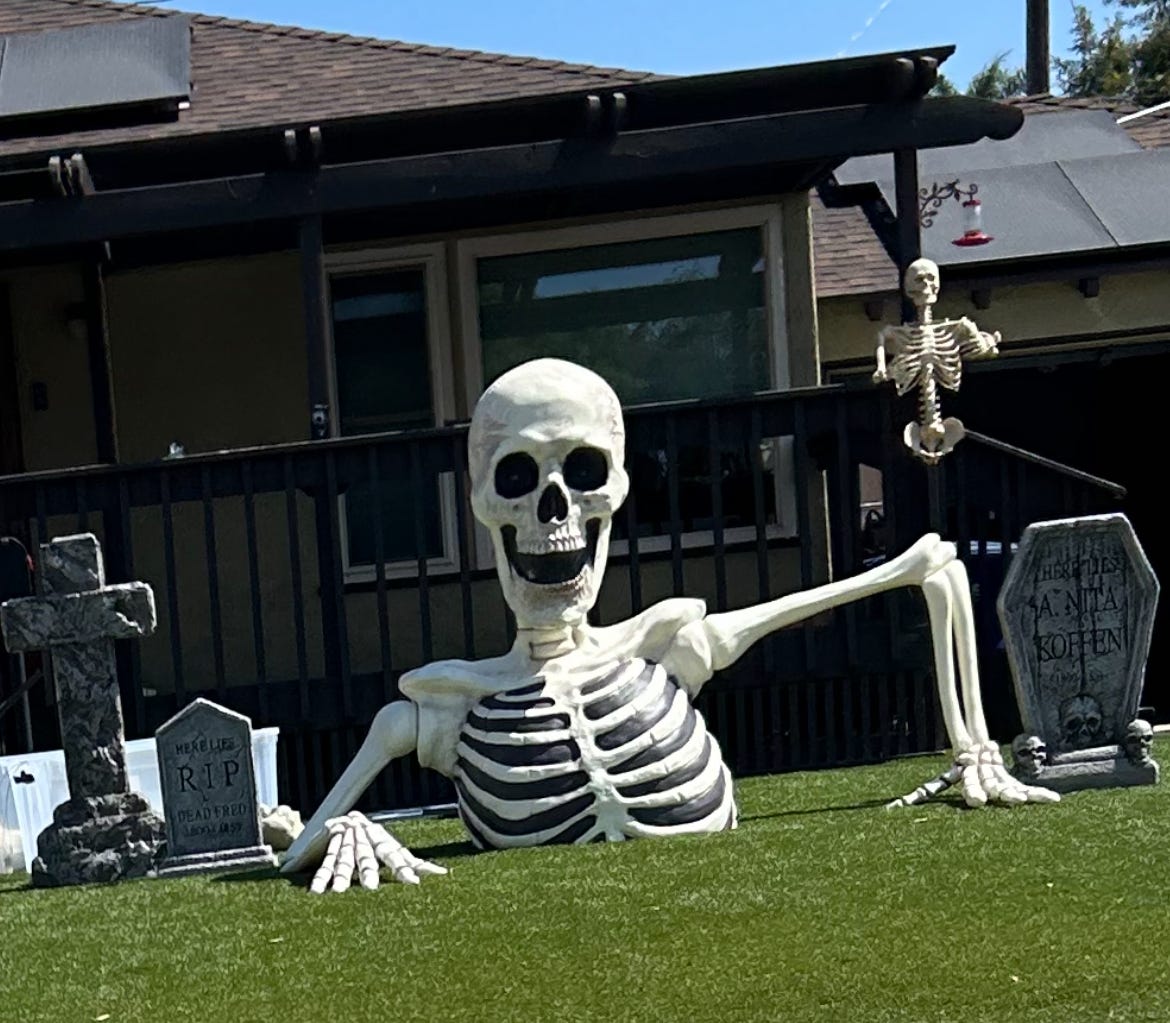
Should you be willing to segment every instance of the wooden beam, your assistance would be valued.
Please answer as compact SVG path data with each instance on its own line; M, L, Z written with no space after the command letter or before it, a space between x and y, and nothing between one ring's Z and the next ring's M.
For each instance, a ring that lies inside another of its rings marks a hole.
M610 190L619 196L627 187L685 181L700 202L707 187L731 177L844 160L852 156L969 143L984 137L1007 138L1019 129L1023 115L1016 109L962 96L925 101L773 115L727 122L629 132L612 139L580 139L326 166L314 172L284 170L229 178L113 191L43 203L23 203L0 207L0 252L44 248L321 215L440 206L582 190Z

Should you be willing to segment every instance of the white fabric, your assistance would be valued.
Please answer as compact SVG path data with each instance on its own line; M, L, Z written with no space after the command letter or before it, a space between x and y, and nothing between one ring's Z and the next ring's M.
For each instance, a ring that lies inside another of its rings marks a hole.
M0 758L0 874L22 869L29 872L36 853L37 835L52 822L53 810L70 797L63 750L55 750ZM125 742L128 779L131 791L143 794L158 813L165 814L162 796L155 740L148 738ZM256 778L258 802L271 806L277 804L276 749L280 729L272 727L252 731L253 759ZM10 852L16 844L12 836L18 836L21 862L14 862ZM29 783L20 783L15 780L29 774L34 780Z

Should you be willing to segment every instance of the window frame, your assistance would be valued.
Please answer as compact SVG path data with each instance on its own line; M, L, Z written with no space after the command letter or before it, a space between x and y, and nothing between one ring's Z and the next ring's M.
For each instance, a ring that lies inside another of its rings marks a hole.
M332 287L336 277L411 269L422 269L426 305L427 353L434 426L441 426L455 416L455 401L450 324L448 263L445 244L437 242L326 253L324 259L326 297L328 304L327 331L331 436L340 436L341 413L337 390L337 353L334 336ZM442 555L426 559L427 575L456 572L460 569L455 482L452 473L441 473L438 478ZM377 577L377 565L372 562L350 563L346 499L343 494L339 499L340 509L339 522L344 584L374 582ZM385 561L384 578L388 580L418 578L418 559Z
M483 355L480 334L477 263L479 259L686 236L754 227L760 229L765 263L764 290L767 354L771 389L784 390L790 388L789 349L785 308L784 242L780 202L776 202L567 226L531 228L456 240L459 332L467 408L473 408L483 390ZM781 437L767 442L774 467L776 523L765 528L768 539L796 536L794 488L781 483L795 478L792 440ZM476 521L474 549L478 568L491 568L495 556L488 531ZM683 532L679 539L684 550L714 546L713 530ZM671 550L670 534L638 537L637 548L640 554ZM726 544L755 540L756 526L725 529L722 540ZM610 549L611 558L629 554L628 540L613 540Z

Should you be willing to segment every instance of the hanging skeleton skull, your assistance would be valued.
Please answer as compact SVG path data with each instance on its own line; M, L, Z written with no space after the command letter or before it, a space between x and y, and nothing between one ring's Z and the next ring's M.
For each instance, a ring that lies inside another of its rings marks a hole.
M1043 740L1037 736L1022 735L1016 737L1012 744L1013 766L1013 774L1017 777L1034 781L1039 777L1042 769L1047 762L1047 747Z
M1144 766L1153 762L1152 749L1154 735L1152 725L1147 721L1140 719L1134 719L1127 727L1123 745L1126 757L1135 765Z
M1060 709L1062 745L1068 749L1077 750L1089 748L1100 743L1103 723L1102 709L1098 701L1092 696L1086 693L1080 693L1064 701Z
M376 863L388 866L397 880L413 883L440 869L415 857L383 829L348 810L391 758L409 754L454 780L461 817L475 845L491 848L719 831L736 826L731 778L716 741L691 703L705 682L770 632L834 607L898 586L921 586L929 610L942 713L956 754L952 769L898 802L914 803L958 781L970 805L1056 800L1056 793L1023 785L1008 775L982 716L968 581L953 546L931 534L889 562L858 576L742 610L709 615L702 600L673 597L608 628L591 627L585 618L597 598L606 563L612 518L628 492L620 402L597 374L561 360L540 359L506 372L480 397L468 432L472 510L491 533L499 582L517 623L517 638L508 654L478 661L441 661L410 671L398 683L406 698L380 710L362 747L292 847L281 869L294 871L323 862L311 889L345 889L357 870L364 886L377 882ZM955 686L956 657L963 691L962 707Z

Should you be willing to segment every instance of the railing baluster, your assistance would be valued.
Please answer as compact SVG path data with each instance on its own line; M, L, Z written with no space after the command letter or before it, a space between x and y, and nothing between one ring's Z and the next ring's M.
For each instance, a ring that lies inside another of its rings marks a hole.
M681 514L679 490L679 464L676 421L674 416L668 413L666 423L668 490L670 518L670 532L673 596L682 596L684 592L681 533Z
M282 460L286 513L287 534L289 547L291 585L293 609L293 629L297 663L300 720L307 722L311 717L311 708L308 673L307 647L305 633L305 614L300 543L301 543L293 462L291 456L285 455ZM302 792L307 792L307 783L301 775ZM303 760L304 747L302 743L301 747Z
M836 523L843 565L834 565L834 578L841 579L856 573L858 567L856 555L860 525L859 501L854 497L858 492L857 469L852 458L847 408L844 402L839 402L836 407L837 457L836 462L838 507L831 510L830 521ZM859 663L857 604L852 601L843 607L846 630L846 648L848 663L851 668Z
M627 529L628 559L628 574L630 593L631 614L638 614L642 609L642 600L639 545L639 531L635 488L631 485L625 504L625 513Z
M331 449L325 453L325 470L329 525L330 560L332 573L333 612L337 641L343 713L346 719L351 718L354 711L344 584L344 564L340 538L340 506L335 453ZM330 742L331 750L336 757L337 742Z
M379 449L371 446L367 453L367 466L372 503L371 512L373 520L374 553L375 557L375 589L382 675L383 698L389 700L394 696L392 653L390 637L386 572L385 545L383 531L383 510L380 474L378 460Z
M759 602L764 602L770 599L770 585L767 546L767 529L762 466L762 430L760 409L756 406L751 409L749 431L749 459L751 468L753 509L755 521L755 546L757 577L757 594Z
M794 468L798 539L800 546L800 563L801 589L806 590L813 585L811 516L809 505L810 498L809 477L811 470L808 453L807 409L804 399L796 399L793 406L794 428ZM815 662L815 638L812 624L806 620L801 626L803 638L803 673L807 674ZM797 730L794 722L793 735Z
M706 418L708 453L709 488L711 504L716 600L716 608L723 612L727 607L726 559L724 543L722 481L722 463L718 414L714 408L708 410Z
M252 461L247 459L241 462L240 468L243 500L250 592L252 607L252 629L259 702L261 717L267 721L269 717L268 677L257 537Z
M125 581L135 581L134 545L128 480L124 472L118 475L118 510L122 540L121 562L126 576ZM126 645L129 651L127 659L130 675L128 687L130 691L137 736L142 737L148 733L142 670L141 649L139 642L130 641Z
M182 644L179 600L174 538L173 512L170 493L170 472L164 469L160 471L159 480L163 532L165 569L167 580L167 603L169 616L168 629L170 638L172 665L174 679L176 704L180 709L187 704Z
M410 451L411 490L415 496L413 524L418 578L418 599L422 645L423 662L433 661L433 637L429 591L428 560L426 548L424 519L423 515L421 458L418 444L413 444Z
M74 483L77 512L77 533L89 532L89 521L88 492L85 478L79 476Z
M217 693L221 702L225 700L226 688L226 678L217 544L214 505L210 466L206 464L201 469L201 481L204 527L205 552L207 561L209 606L213 659Z
M464 657L474 659L476 655L473 602L470 575L471 570L468 537L467 499L465 482L466 466L466 453L465 438L455 435L451 439L454 469L457 545L464 640Z

